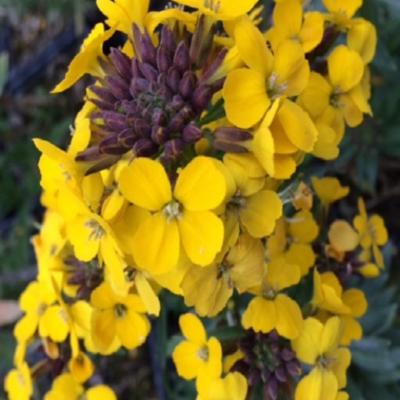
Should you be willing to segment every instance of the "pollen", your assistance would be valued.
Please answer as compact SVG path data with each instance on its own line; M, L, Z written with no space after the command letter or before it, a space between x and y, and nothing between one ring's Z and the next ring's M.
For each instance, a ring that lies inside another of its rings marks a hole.
M168 224L169 224L175 219L181 220L182 218L182 207L180 203L174 200L166 205L163 209L162 212L162 216L167 219Z

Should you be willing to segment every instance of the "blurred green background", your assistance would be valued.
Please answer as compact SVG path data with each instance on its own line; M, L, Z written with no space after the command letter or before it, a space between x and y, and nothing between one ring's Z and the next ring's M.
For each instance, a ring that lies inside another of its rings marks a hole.
M69 138L69 127L81 105L87 80L83 79L71 89L61 95L49 95L50 91L63 77L69 62L78 49L82 38L101 17L92 0L1 0L0 5L0 306L0 323L5 314L15 312L5 300L16 300L27 283L35 277L36 267L29 237L36 232L41 219L39 175L37 164L39 153L33 146L32 138L39 137L65 147ZM357 195L365 196L369 213L377 212L384 217L390 232L391 242L385 250L388 269L380 279L364 284L371 307L363 322L366 338L353 347L354 363L349 384L353 400L400 399L400 320L398 312L399 298L399 263L397 255L400 240L400 0L365 0L359 14L374 23L377 28L379 40L376 56L372 66L373 94L372 98L373 118L367 118L361 126L348 132L342 146L340 158L332 163L315 162L310 165L309 172L324 172L339 176L344 184L352 185L354 192L345 211L349 215L354 215ZM4 324L0 329L0 383L12 364L13 349L12 324ZM152 1L153 8L162 6L163 1ZM0 387L0 400L6 399ZM269 10L272 1L264 0Z

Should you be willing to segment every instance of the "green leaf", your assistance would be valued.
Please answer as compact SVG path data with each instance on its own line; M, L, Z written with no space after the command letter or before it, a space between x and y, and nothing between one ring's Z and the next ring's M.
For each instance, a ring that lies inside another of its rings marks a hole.
M228 327L216 329L209 332L208 335L210 337L214 336L215 337L220 341L236 341L241 339L245 337L245 333L244 329L239 326L234 326L232 327Z
M1 53L0 54L0 96L2 95L6 82L8 73L9 63L9 55L7 52L3 52Z

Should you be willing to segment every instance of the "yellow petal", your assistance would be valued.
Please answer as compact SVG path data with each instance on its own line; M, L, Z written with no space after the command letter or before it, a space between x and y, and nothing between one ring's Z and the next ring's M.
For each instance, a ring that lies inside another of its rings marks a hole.
M319 351L319 345L321 338L323 330L323 324L315 318L307 318L304 322L302 331L298 337L291 342L294 349L299 360L305 363L310 365L314 365L316 361L321 354Z
M154 275L166 273L176 267L179 259L180 241L178 227L176 220L169 221L163 217L160 211L146 220L139 228L136 233L132 244L134 257L140 268L148 270Z
M277 3L274 9L273 16L273 21L276 28L277 29L285 32L287 37L296 36L300 33L301 28L303 19L303 11L301 5L298 0L288 0L281 2Z
M314 176L310 178L314 189L317 195L321 199L322 204L326 206L348 195L349 191L349 187L343 187L337 178L329 177L319 178Z
M343 220L336 220L330 226L328 234L329 240L332 245L337 251L342 252L347 252L352 251L358 246L359 242L358 234L352 227L349 223Z
M198 356L198 352L202 349L196 344L190 342L184 341L176 346L173 352L172 357L176 367L178 375L183 378L187 380L191 380L196 378L199 369L203 362Z
M333 160L337 158L339 154L339 149L337 145L337 135L334 129L328 125L321 123L317 123L316 127L318 131L318 137L313 150L312 154L317 157L326 160Z
M203 346L206 344L207 338L206 332L202 323L200 319L194 314L188 313L180 316L179 321L179 325L183 335L188 341L193 343L199 346Z
M311 51L322 41L324 30L324 18L322 14L318 12L309 12L304 15L304 22L300 32L300 39L304 52L307 53Z
M340 45L335 48L328 58L328 66L329 76L331 83L334 88L338 87L343 94L357 85L361 81L364 71L364 64L359 54L354 51L350 50L344 45Z
M347 290L343 293L342 298L343 302L350 308L352 316L358 318L364 315L366 311L368 306L367 301L363 292L358 289L353 288Z
M260 121L269 107L271 103L266 91L265 77L257 71L245 69L237 69L229 74L225 82L223 90L223 96L225 100L225 108L228 120L239 128L249 128Z
M269 235L274 231L276 220L282 216L282 203L279 197L275 192L263 190L245 199L246 202L244 208L240 212L240 217L241 221L251 235L256 238L261 238Z
M353 50L360 54L365 64L369 63L373 60L375 53L377 41L377 36L376 29L374 25L368 21L361 18L357 18L354 22L350 28L347 35L347 42L349 49Z
M217 253L221 250L224 236L224 227L222 222L216 215L209 211L193 212L186 210L184 210L182 218L178 220L179 234L184 248L190 260L194 263L203 266L210 264L214 260Z
M324 326L321 337L321 340L319 344L319 354L326 354L331 352L337 348L339 344L343 331L343 324L340 319L341 318L336 317L332 317L328 319Z
M128 166L122 172L119 181L119 188L122 194L131 202L141 207L151 211L158 211L165 205L172 200L171 186L167 175L162 165L156 161L146 158L137 158Z
M242 324L245 329L252 329L256 332L268 333L275 328L277 319L277 314L275 305L273 301L264 299L264 298L258 296L251 300L247 308L242 317Z
M114 340L116 337L116 320L113 309L108 309L103 311L99 311L95 310L93 314L92 321L92 325L93 339L96 345L101 349L106 350L112 345Z
M340 348L335 350L327 356L332 360L329 364L330 369L335 375L337 379L338 385L338 389L341 389L345 387L347 382L346 375L346 371L350 364L351 360L351 354L349 348Z
M71 359L68 365L70 371L78 383L82 383L86 382L93 374L94 370L94 366L92 362L86 354L82 352L80 352L77 357Z
M264 38L260 31L253 24L249 18L244 18L235 26L235 39L240 55L249 68L261 74L265 78L272 72L273 56L268 48Z
M288 264L282 256L278 258L274 259L268 264L267 271L265 278L264 278L271 288L276 288L277 291L281 291L287 288L296 284L300 281L301 276L299 266L292 264Z
M296 169L297 165L291 155L275 154L274 157L274 172L271 176L276 179L288 179L292 176Z
M135 279L135 283L138 293L146 307L147 313L153 315L158 316L160 312L160 308L161 308L159 299L154 290L150 284L145 277L143 273L137 272Z
M275 299L275 303L277 315L276 329L280 336L290 339L295 339L300 333L303 327L303 320L301 311L299 305L289 297L283 294L279 294Z
M183 204L184 208L191 211L201 211L210 210L218 207L224 199L226 192L226 186L224 176L214 165L214 159L202 156L194 158L180 173L174 191L174 196L179 202Z
M93 387L89 388L85 394L85 397L89 400L117 400L117 398L115 394L112 390L112 389L104 385L100 385Z
M298 95L306 88L310 73L310 68L308 63L305 59L304 52L300 44L291 40L284 40L278 47L274 57L274 72L278 77L277 82L278 86L282 84L286 86L284 92L289 97Z
M116 325L117 335L120 340L122 345L128 349L131 350L139 346L144 343L148 334L150 330L150 323L146 317L129 309L128 309L125 317L116 319Z
M318 132L314 124L307 113L296 104L288 100L286 100L282 105L277 114L278 117L286 134L291 142L299 149L308 152L312 151L318 136Z
M361 340L363 332L360 323L353 318L349 316L341 316L341 320L343 321L344 327L343 334L340 343L340 345L345 346L349 346L353 340Z
M334 374L329 370L322 368L316 367L305 377L300 381L296 389L295 400L335 400L338 390L338 386L336 378Z

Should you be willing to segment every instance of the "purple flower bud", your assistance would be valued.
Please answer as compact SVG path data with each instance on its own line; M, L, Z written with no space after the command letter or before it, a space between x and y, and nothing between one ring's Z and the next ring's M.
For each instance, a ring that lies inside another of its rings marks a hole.
M179 93L182 95L183 99L188 100L190 99L196 87L197 82L197 78L194 72L190 71L186 71L183 76L179 84Z
M206 108L212 99L213 93L212 89L208 86L204 85L200 85L194 92L191 99L191 104L195 111L199 114L201 114Z
M261 372L261 378L264 383L269 381L268 380L271 378L271 373L267 368L263 368Z
M174 36L172 32L168 27L164 25L161 31L161 35L160 46L164 47L169 54L173 54L175 52L176 48L176 44Z
M185 122L190 122L196 115L193 110L191 106L187 104L179 111L179 115L183 118Z
M293 359L285 364L285 367L288 372L292 377L296 377L300 375L301 371L301 367L299 362L297 359Z
M284 361L288 361L292 360L295 356L293 350L286 346L281 349L281 357Z
M131 95L129 85L125 80L118 76L107 76L106 78L105 76L105 81L113 95L118 99L123 100L130 99Z
M129 128L124 130L118 134L118 140L121 145L127 149L133 147L133 146L138 139L139 138L137 133L135 129Z
M266 383L267 387L267 391L271 398L271 399L275 400L278 398L279 390L279 384L276 378L275 377L271 377L271 379Z
M140 63L139 66L140 70L145 78L150 81L157 81L158 73L157 69L155 68L151 65L147 63Z
M160 126L153 126L152 128L151 137L152 141L159 145L163 144L169 139L170 133L168 129L164 127Z
M257 369L251 369L247 376L248 382L249 385L252 386L256 385L260 380L261 379L261 375L259 370Z
M171 132L176 133L181 132L185 125L185 121L182 116L178 113L173 117L168 125L168 128Z
M127 126L126 116L115 112L113 111L100 111L102 112L93 113L91 116L91 120L95 123L101 125L101 122L105 122L103 123L114 130L122 130L128 127Z
M97 60L101 68L105 74L105 75L112 76L116 76L118 75L116 70L114 66L107 60L104 59L100 57L97 57Z
M131 66L133 78L143 78L143 74L141 72L139 66L140 62L136 57L132 59Z
M137 116L138 115L137 106L134 102L125 100L126 101L122 101L121 106L121 107L125 112L126 114L131 115Z
M146 120L137 118L139 119L135 119L134 126L135 131L136 131L139 136L145 138L150 136L152 131L151 126Z
M160 108L155 108L153 112L151 120L153 125L159 125L164 126L166 122L167 118L166 113Z
M147 92L149 89L150 82L144 78L133 78L131 81L130 88L130 92L131 92L133 97L143 92Z
M191 123L186 126L183 130L182 136L184 141L187 143L195 143L203 137L203 132L198 126L193 123Z
M287 381L287 377L285 368L281 366L281 367L276 368L274 372L276 379L280 382L285 382Z
M157 67L160 73L161 72L166 72L172 65L172 61L171 56L168 50L161 45L160 45L157 51Z
M213 141L213 147L216 149L229 153L246 153L250 150L238 144L222 141L217 139Z
M179 110L185 105L185 102L179 94L175 94L172 99L171 104L174 109Z
M107 103L113 104L117 102L117 98L108 90L101 87L94 85L89 86L89 90L93 93L100 99Z
M192 65L196 66L197 70L203 68L212 49L215 30L215 24L209 24L206 20L206 15L201 15L197 22L194 33L192 38L189 52L190 54L190 60Z
M136 24L133 25L134 40L135 46L138 52L138 55L142 62L151 64L155 67L156 54L156 50L154 46L150 37L147 32L141 34L140 30Z
M133 148L134 155L137 157L150 157L157 153L158 147L153 141L147 138L140 138L135 144Z
M91 98L93 99L89 99L91 103L92 103L98 108L102 110L104 110L113 111L115 103L112 104L104 102L104 101Z
M178 71L182 74L185 72L190 70L190 61L189 50L186 43L183 41L181 41L176 50L174 55L173 64L177 67Z
M109 56L115 68L118 73L125 81L129 82L131 78L131 61L129 57L125 54L121 52L121 51L114 48L111 48L111 52L110 56Z
M119 143L118 135L109 135L101 140L99 144L99 147L100 153L114 155L121 155L125 153L126 153L127 149L121 145L120 141Z
M211 81L214 74L215 74L222 65L228 51L227 49L222 49L218 54L214 61L213 62L208 68L205 73L201 76L200 80L202 84L208 84L210 79Z
M177 67L174 66L169 69L167 75L167 83L170 89L175 93L178 91L179 87L180 79L180 75Z
M175 139L168 140L165 144L165 149L163 155L163 159L167 161L172 162L179 160L182 157L184 150L185 145L182 139L178 138L173 138Z
M223 128L219 128L214 132L214 136L216 140L227 142L245 142L252 139L253 137L249 132L238 128L232 127L227 127Z

